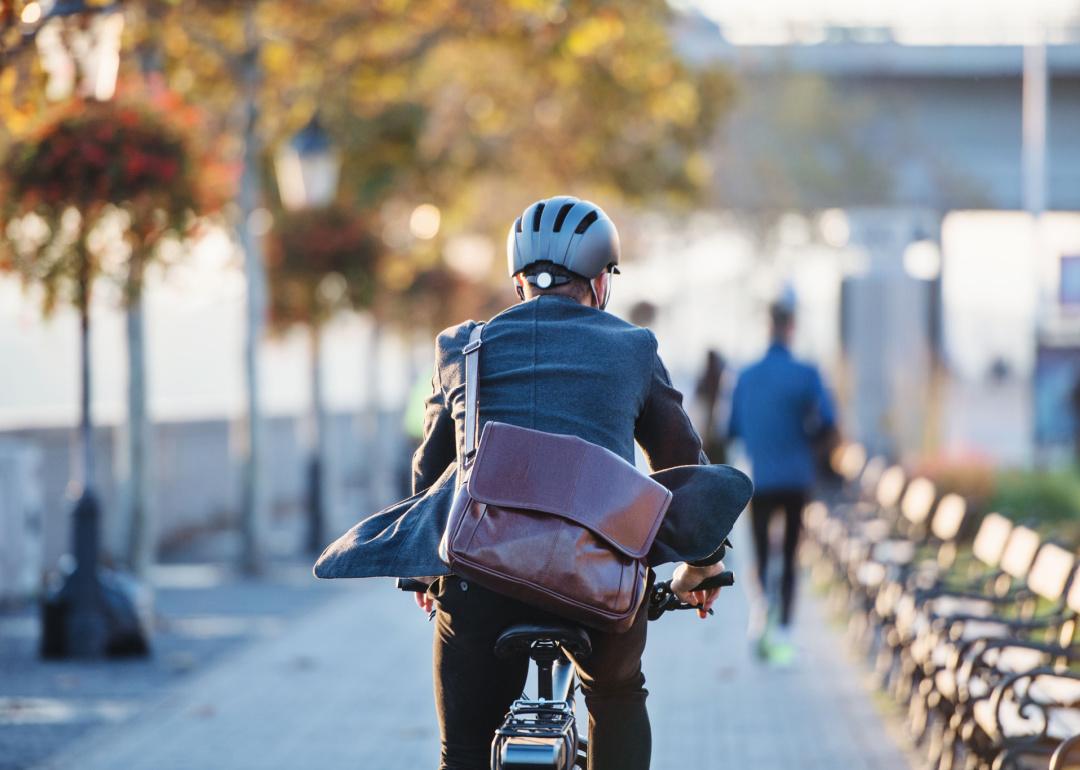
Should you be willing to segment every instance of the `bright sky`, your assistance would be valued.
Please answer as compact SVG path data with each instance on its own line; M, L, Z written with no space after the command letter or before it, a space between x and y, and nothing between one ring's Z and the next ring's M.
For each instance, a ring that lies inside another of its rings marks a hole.
M1080 26L1080 6L1072 0L876 0L739 0L671 0L675 7L697 9L722 26L731 42L742 44L776 44L795 41L811 43L822 39L823 27L891 28L896 41L911 44L1021 44L1045 33L1050 42L1066 39L1066 30L1071 28L1073 41Z

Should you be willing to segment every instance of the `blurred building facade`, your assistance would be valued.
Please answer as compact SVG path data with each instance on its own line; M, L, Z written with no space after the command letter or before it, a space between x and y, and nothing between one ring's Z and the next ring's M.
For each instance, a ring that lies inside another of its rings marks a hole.
M740 98L714 153L718 199L750 220L778 222L779 239L761 239L759 261L799 285L800 257L776 257L785 250L801 252L805 262L820 259L822 212L841 216L843 231L825 281L838 280L843 288L807 304L805 321L819 338L804 347L832 368L835 386L845 395L845 426L875 450L902 456L945 450L976 451L996 461L1022 465L1040 457L1036 408L1064 411L1061 389L1041 397L1040 352L1051 335L1056 346L1080 344L1080 330L1059 304L1061 258L1080 252L1080 198L1080 45L1066 41L1026 48L1016 45L903 45L887 30L821 30L811 43L735 46L718 26L701 16L687 15L676 29L680 47L691 61L724 63L736 73ZM1032 78L1047 94L1037 119L1044 127L1032 176L1031 104L1024 108L1026 58L1029 99ZM915 241L936 244L939 264L931 273L914 276L904 257ZM810 237L784 245L784 220L794 216L808 222ZM1044 57L1045 69L1031 72L1031 50ZM820 339L830 328L840 343L836 347Z

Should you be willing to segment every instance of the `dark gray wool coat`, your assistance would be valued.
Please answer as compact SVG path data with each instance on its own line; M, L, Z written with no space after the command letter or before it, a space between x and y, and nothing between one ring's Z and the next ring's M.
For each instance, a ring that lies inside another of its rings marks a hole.
M706 464L699 440L659 358L653 333L606 313L558 295L544 295L508 308L485 325L480 353L479 424L496 421L553 433L574 435L604 447L633 463L635 439L642 448L657 481L673 491L673 499L648 557L651 565L680 561L707 563L718 551L750 497L753 488L747 476L728 466ZM433 391L426 404L424 439L413 459L413 496L363 520L326 548L313 571L319 578L439 576L449 572L436 554L456 488L457 458L464 442L464 348L475 322L467 322L442 332L437 339Z

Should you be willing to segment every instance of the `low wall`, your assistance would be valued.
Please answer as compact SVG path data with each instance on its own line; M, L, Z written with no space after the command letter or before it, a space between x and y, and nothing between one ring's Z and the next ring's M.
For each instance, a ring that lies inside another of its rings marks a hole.
M169 548L202 531L235 528L239 521L242 475L243 424L238 421L215 419L153 424L151 502L159 548ZM409 447L400 431L400 412L381 412L376 430L367 415L342 413L328 416L326 428L326 490L329 535L337 534L363 516L400 497L400 482ZM13 494L17 481L20 495L34 495L40 511L40 536L41 564L48 570L70 548L72 507L77 491L69 484L79 461L77 434L73 428L29 428L4 432L0 441L24 448L33 456L35 472L0 473L0 499ZM264 437L265 477L268 499L268 527L289 531L297 549L302 543L306 464L310 453L306 417L272 417L266 419ZM127 476L123 427L102 426L94 432L96 489L102 501L102 545L105 559L123 561L128 532L124 501ZM0 598L6 589L0 584Z

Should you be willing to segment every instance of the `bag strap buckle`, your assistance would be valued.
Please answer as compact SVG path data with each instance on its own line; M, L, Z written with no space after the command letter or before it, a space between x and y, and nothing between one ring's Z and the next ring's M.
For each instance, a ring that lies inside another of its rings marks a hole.
M470 467L478 445L477 427L478 419L478 389L479 369L478 352L482 344L483 323L478 323L471 331L469 341L463 349L465 364L465 410L464 451L461 461L461 469L462 473Z

